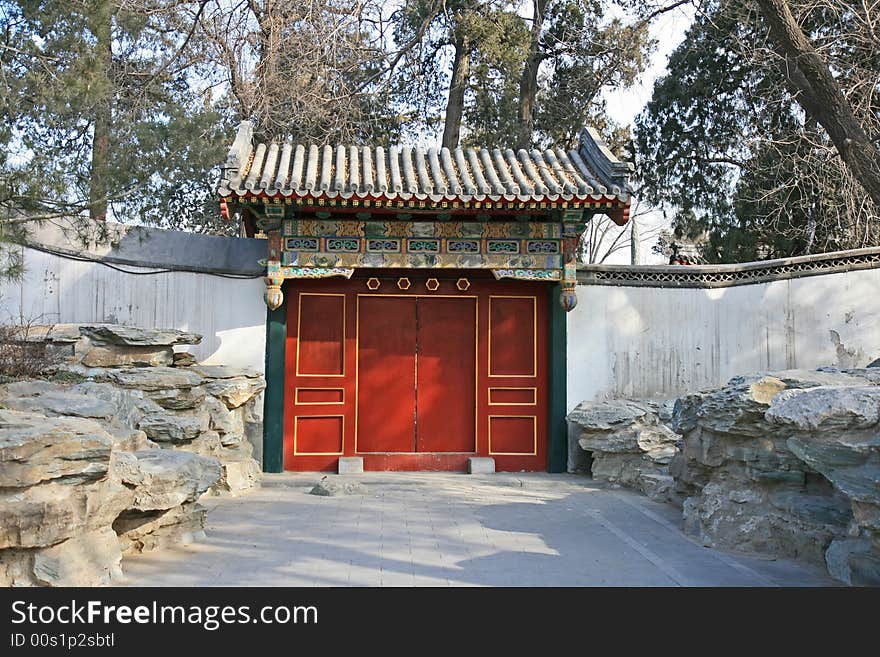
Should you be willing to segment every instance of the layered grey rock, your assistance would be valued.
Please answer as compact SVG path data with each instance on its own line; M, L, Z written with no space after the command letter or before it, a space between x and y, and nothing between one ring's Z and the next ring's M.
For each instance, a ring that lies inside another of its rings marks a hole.
M181 352L174 352L172 359L173 365L176 367L189 367L196 364L196 358L188 352L183 351Z
M122 549L140 551L198 537L204 522L204 510L194 503L199 497L221 481L221 464L215 459L184 452L155 449L131 452L115 448L138 433L125 428L126 439L116 440L94 421L80 418L51 417L0 409L0 585L92 586L106 584L118 576ZM117 539L115 526L124 527L122 538Z
M880 421L880 386L861 386L839 387L819 386L814 388L785 390L775 397L766 414L766 420L779 425L788 425L798 432L827 432L856 431L873 427Z
M45 381L24 381L11 383L0 387L0 405L8 409L20 411L29 411L51 415L59 415L101 419L110 419L115 413L115 405L107 400L84 394L75 388L68 387Z
M361 482L339 481L325 478L315 484L309 492L313 495L320 496L362 495L366 493L366 488Z
M812 493L808 487L796 489L786 483L777 490L773 486L749 481L719 480L706 484L699 495L688 497L682 504L685 530L699 537L705 545L759 553L771 554L821 563L826 546L836 537L842 536L851 514L846 498L834 492L830 487L818 485Z
M258 379L263 377L260 373L254 370L248 368L222 365L209 365L200 364L192 366L191 370L206 378L215 379L244 378Z
M90 483L56 482L0 491L0 549L46 547L85 532L110 525L119 514L131 505L133 497L132 491L111 475L101 480Z
M113 441L110 435L94 422L79 418L51 418L33 413L24 413L0 409L0 488L21 488L60 478L92 481L104 477L109 469L110 457Z
M837 539L832 541L825 555L827 568L830 575L841 582L855 586L880 586L880 554L875 543L866 538L857 537L853 538Z
M204 380L190 368L151 367L149 368L129 368L108 370L106 374L116 385L125 388L137 389L143 391L155 392L172 389L185 389L199 386Z
M203 386L195 386L197 387L163 389L150 392L148 396L152 400L165 409L176 410L184 410L197 408L202 405L206 397L206 392Z
M750 376L733 378L723 388L692 394L678 399L673 410L672 427L677 433L683 433L699 427L718 433L758 437L765 432L764 413L774 396L786 388L786 384L775 376Z
M234 493L240 491L247 490L256 486L259 482L261 471L259 464L252 458L244 458L238 461L226 460L221 464L222 471L220 478L213 490L216 492L225 492Z
M243 405L265 389L265 382L261 379L255 378L238 377L213 380L207 383L205 387L208 394L220 399L229 409L234 409Z
M673 415L673 427L683 436L681 451L669 466L678 491L685 496L684 509L685 528L710 545L823 561L833 576L847 583L864 584L880 581L880 389L866 369L841 371L828 368L815 372L789 371L735 378L721 388L688 395L678 400Z
M202 373L181 367L152 366L157 362L170 363L174 344L198 342L198 336L177 331L143 331L124 326L50 326L33 338L50 344L71 346L69 369L88 379L79 385L27 380L0 385L0 585L102 585L118 577L121 555L195 540L203 534L206 509L196 502L204 493L234 493L257 485L260 473L244 431L252 425L254 405L264 385L258 374L213 365ZM209 383L219 396L208 395Z
M835 368L827 367L814 370L786 370L773 373L773 375L783 381L788 389L811 388L820 386L843 387L864 385L871 380L868 376L864 375L865 370L859 369L840 370Z
M67 363L58 367L89 379L81 385L67 386L40 382L0 386L0 406L50 415L87 417L95 420L112 434L122 448L134 451L155 445L215 457L230 464L228 476L215 492L229 491L233 481L243 485L255 485L257 479L251 474L260 468L253 459L254 444L258 444L261 425L255 407L265 386L262 375L250 369L220 365L200 365L187 353L174 353L174 346L199 343L201 336L183 331L141 328L107 324L83 325L35 326L28 339L67 350ZM123 438L123 428L129 429Z
M88 338L94 345L114 345L139 347L185 345L193 345L201 343L202 335L173 329L150 329L113 324L98 324L96 325L80 325L80 334Z
M53 353L63 356L69 366L99 368L137 366L144 367L171 365L174 361L173 345L200 344L202 336L185 331L158 329L148 329L110 324L60 324L54 325L29 327L27 340L31 342L42 342L52 349Z
M224 451L219 433L212 430L200 432L197 438L189 442L174 444L174 449L187 451L195 454L214 457L225 461L227 456Z
M222 436L230 435L237 437L231 441L236 443L243 435L244 427L242 414L229 409L228 407L215 397L208 396L203 402L202 407L207 414L209 427L217 432Z
M106 585L122 576L121 563L122 557L117 536L111 527L107 526L75 537L53 546L34 553L33 576L40 585L65 587Z
M70 344L78 341L82 339L81 324L51 324L49 325L37 325L28 327L26 338L29 342L42 342L60 344Z
M120 515L114 523L113 527L119 538L119 543L123 556L159 549L174 545L186 545L204 538L204 528L207 510L204 506L196 503L190 503L168 509L147 512L127 511Z
M173 415L167 412L146 414L137 424L137 428L145 433L150 439L160 443L184 443L196 439L207 427L202 418L196 416L178 415Z
M121 481L134 490L134 498L128 508L138 511L166 510L190 502L196 501L202 494L219 481L221 474L221 464L215 459L187 452L166 450L149 450L137 452L120 454L115 469Z
M814 470L820 473L848 498L851 504L852 518L847 538L833 540L826 553L826 561L831 575L849 584L880 585L880 386L824 387L787 391L776 398L767 413L767 418L788 432L787 447L801 460Z
M82 365L92 368L99 367L112 367L135 366L143 367L154 366L164 366L173 364L173 349L169 347L164 348L148 347L119 347L113 345L105 347L93 347L84 354L81 360Z
M47 417L39 414L0 410L0 585L36 585L87 586L105 584L118 574L121 555L111 524L133 501L133 493L114 475L113 437L93 421L80 418Z
M594 478L635 488L655 499L669 499L673 481L668 466L675 453L679 437L660 420L660 404L649 401L615 400L580 404L568 416L571 437L576 440L579 448L591 454L592 460L591 471Z

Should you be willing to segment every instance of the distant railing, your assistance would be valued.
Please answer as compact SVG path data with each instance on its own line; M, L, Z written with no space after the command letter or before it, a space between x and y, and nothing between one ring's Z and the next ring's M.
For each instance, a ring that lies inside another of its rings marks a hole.
M582 285L594 285L638 287L693 288L717 288L762 283L811 276L880 268L880 247L860 249L756 262L725 265L662 265L642 266L620 265L583 265L578 268L578 283Z

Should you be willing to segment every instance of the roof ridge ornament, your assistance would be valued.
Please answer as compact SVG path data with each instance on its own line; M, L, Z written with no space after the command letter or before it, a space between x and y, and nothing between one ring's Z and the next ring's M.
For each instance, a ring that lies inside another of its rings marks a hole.
M236 136L227 154L226 163L227 168L231 167L240 168L244 166L248 161L253 147L253 136L254 126L252 122L248 120L244 120L239 125Z
M630 179L634 169L633 163L621 160L614 155L598 131L592 127L586 126L580 131L578 154L590 169L613 184L605 186L612 188L616 185L620 190L619 194L629 196L632 192Z

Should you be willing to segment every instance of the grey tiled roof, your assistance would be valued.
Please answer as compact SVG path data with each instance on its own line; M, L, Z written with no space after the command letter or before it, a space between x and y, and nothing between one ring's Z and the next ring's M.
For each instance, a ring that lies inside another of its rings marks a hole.
M253 125L246 121L241 124L224 166L218 192L223 197L259 195L305 198L356 198L449 201L457 200L462 202L504 199L510 201L608 200L629 203L631 190L628 180L633 166L617 159L609 150L596 131L588 127L581 131L579 149L518 150L493 148L427 148L404 146L324 146L283 143L253 143Z

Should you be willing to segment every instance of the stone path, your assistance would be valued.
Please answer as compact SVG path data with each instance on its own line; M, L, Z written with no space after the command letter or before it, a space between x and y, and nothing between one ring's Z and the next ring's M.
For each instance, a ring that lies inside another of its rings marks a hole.
M366 495L322 497L306 494L321 475L307 474L266 475L261 490L236 498L208 498L207 540L195 545L125 559L126 584L144 586L607 586L817 586L834 584L820 568L788 561L759 559L703 548L681 533L679 511L624 489L615 489L575 475L505 474L482 476L427 473L372 473L344 479L364 482Z

